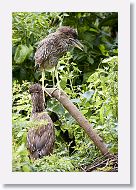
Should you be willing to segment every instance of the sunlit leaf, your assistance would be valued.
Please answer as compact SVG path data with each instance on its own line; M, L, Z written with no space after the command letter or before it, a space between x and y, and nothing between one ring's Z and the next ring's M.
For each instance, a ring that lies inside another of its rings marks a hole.
M22 168L23 172L31 172L31 170L30 166L26 165L23 165Z
M82 97L86 98L89 102L89 99L93 96L94 92L93 90L89 90L91 91L86 91L83 95L82 93Z

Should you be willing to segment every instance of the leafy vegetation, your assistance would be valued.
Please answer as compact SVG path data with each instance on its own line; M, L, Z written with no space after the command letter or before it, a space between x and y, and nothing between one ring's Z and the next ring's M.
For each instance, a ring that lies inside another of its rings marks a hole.
M68 25L77 29L80 41L84 44L84 51L82 52L75 48L62 57L59 62L59 72L60 84L62 88L68 95L72 102L77 106L84 116L88 119L92 126L104 140L112 153L117 154L118 150L118 58L117 33L118 17L117 13L13 13L13 70L13 97L12 106L13 110L12 119L13 126L12 130L13 164L13 171L33 172L42 171L67 171L76 172L80 171L82 166L93 163L95 159L102 155L90 139L67 111L62 106L56 99L46 99L47 110L51 116L59 118L54 122L56 139L54 152L51 156L47 156L35 161L30 160L28 156L28 152L26 148L26 137L28 129L34 124L30 121L31 107L31 98L28 90L32 83L39 82L42 74L35 70L34 63L34 54L37 43L39 41L51 32L55 31L55 29L62 25ZM52 84L52 79L50 73L46 72L46 82L50 87Z

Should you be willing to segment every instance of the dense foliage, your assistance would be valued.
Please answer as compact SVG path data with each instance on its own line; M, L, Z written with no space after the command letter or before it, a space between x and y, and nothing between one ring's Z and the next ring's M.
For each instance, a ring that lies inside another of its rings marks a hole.
M83 52L75 48L60 59L58 68L59 72L60 84L62 88L68 95L71 100L80 110L91 123L93 127L104 140L112 153L117 153L118 149L118 139L117 135L118 119L118 60L117 33L118 17L117 13L13 13L13 97L13 127L12 131L13 137L13 171L80 171L81 166L91 164L95 159L101 155L99 151L94 145L93 143L68 112L54 99L47 99L47 109L49 113L53 118L57 117L57 121L54 123L56 139L54 152L51 156L47 156L34 162L29 159L26 147L26 137L28 129L34 125L29 120L31 112L31 98L28 89L31 84L39 81L41 77L41 73L35 70L34 63L34 53L38 41L57 28L62 25L68 25L77 29L80 41L84 44L84 51ZM46 82L50 85L52 85L52 79L50 73L46 72Z

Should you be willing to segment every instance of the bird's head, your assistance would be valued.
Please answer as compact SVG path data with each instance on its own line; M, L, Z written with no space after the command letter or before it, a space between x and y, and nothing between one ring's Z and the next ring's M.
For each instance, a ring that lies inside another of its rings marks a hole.
M83 50L84 46L82 45L78 39L78 36L76 30L68 26L63 26L59 28L58 31L59 32L64 36L67 41L68 41L69 45L76 47L82 50Z
M36 84L32 85L29 89L29 91L31 95L32 100L33 108L32 112L39 112L44 111L45 107L44 106L43 94L42 87L40 84Z
M35 84L31 86L30 86L29 90L30 94L33 94L42 93L42 89L41 85L37 83L38 84Z

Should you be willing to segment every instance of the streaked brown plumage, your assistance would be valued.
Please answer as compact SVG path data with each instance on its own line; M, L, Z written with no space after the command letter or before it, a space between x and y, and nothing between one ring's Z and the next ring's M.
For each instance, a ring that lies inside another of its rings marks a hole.
M31 119L34 123L36 126L29 129L27 136L27 147L30 153L30 157L33 159L35 159L40 158L44 156L49 155L53 152L53 150L55 139L55 133L53 123L50 117L45 111L44 103L43 98L43 94L41 85L37 84L35 84L31 86L29 90L31 94L33 108L32 109L32 114Z
M59 28L58 29L56 32L50 34L40 42L37 48L35 55L35 63L37 66L38 64L40 68L45 70L49 70L53 68L57 65L59 58L63 56L69 49L71 47L77 47L81 49L83 49L83 45L78 41L77 37L77 33L74 29L67 26L63 26Z
M45 72L43 71L55 71L55 75L57 82L57 86L60 90L58 75L58 73L56 67L60 58L71 48L69 47L76 47L82 50L83 50L83 46L79 41L77 38L77 33L74 29L67 26L63 26L59 28L58 29L56 32L50 34L40 42L37 48L35 55L35 65L39 67L42 72L42 88L44 89ZM55 87L54 76L54 72L53 75L53 87ZM44 98L44 94L43 92L43 96Z

